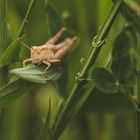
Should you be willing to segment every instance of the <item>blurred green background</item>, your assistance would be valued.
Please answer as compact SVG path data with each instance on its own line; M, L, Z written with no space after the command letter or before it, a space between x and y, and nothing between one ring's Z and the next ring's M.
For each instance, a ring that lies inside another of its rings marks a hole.
M46 115L48 108L48 103L49 97L52 97L52 104L53 102L52 110L54 116L55 114L58 102L69 93L73 85L76 74L82 66L79 59L87 57L92 46L91 45L92 40L103 23L112 6L111 0L50 0L54 7L59 13L63 20L64 19L67 26L71 31L73 35L77 35L79 38L79 42L64 58L61 65L62 69L62 77L54 83L50 82L46 85L39 89L32 90L31 94L26 94L18 99L13 103L1 110L0 115L0 140L36 140ZM91 95L84 106L70 123L61 137L60 140L78 140L76 139L85 140L132 140L136 139L136 114L133 110L131 105L128 101L117 96L113 99L108 95L98 95ZM49 31L47 23L47 19L44 7L44 0L39 0L34 9L31 17L27 24L25 31L26 36L23 40L29 45L41 45L49 39ZM12 38L16 38L22 21L24 17L30 1L28 0L8 0L7 12L8 16L9 32L9 43ZM105 46L102 50L96 63L97 67L107 63L111 55L111 52L113 41L116 36L126 24L125 20L122 18L121 14L119 14L108 38ZM23 58L28 58L30 53L23 47L20 56Z

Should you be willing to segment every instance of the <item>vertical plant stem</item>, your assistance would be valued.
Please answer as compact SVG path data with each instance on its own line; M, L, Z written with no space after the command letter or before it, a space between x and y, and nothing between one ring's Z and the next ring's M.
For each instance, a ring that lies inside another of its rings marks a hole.
M136 134L137 140L140 140L140 112L137 111L136 116L136 126L137 126L136 130ZM140 107L140 106L139 105L139 107Z
M0 0L0 56L3 54L7 46L7 23L6 14L7 0ZM7 82L8 72L8 67L6 66L1 69L0 70L0 87L4 86ZM2 123L3 121L3 113L2 111L4 110L1 110L2 114L1 112L0 116L1 114L0 119L0 124L2 124L1 126L0 127L0 136L2 140L3 138L3 134L2 127L3 129L3 123Z
M137 110L136 117L136 124L137 128L136 129L136 134L137 140L140 140L140 112L138 111ZM137 76L137 85L138 91L137 89L138 95L138 99L137 97L138 101L138 106L140 109L140 79L138 74Z
M96 37L95 39L94 37L94 42L95 46L92 48L88 58L85 64L85 65L80 73L80 78L82 79L87 76L88 72L92 65L93 66L100 51L104 43L103 43L110 30L118 12L122 3L122 0L118 0L115 5L110 12L106 20ZM71 118L73 114L72 113L75 106L78 102L79 101L81 96L78 94L81 88L82 87L83 87L85 83L83 82L76 82L71 92L65 102L62 109L61 110L55 121L52 132L52 137L51 135L52 140L57 140L58 138L61 134L66 126L67 122L68 124L67 120L69 120L69 115ZM96 46L97 48L94 47ZM87 96L86 94L85 96Z
M7 45L7 23L6 14L7 0L0 0L0 56L3 54L5 49L6 49ZM3 86L5 83L6 85L7 79L8 68L7 66L3 68L0 70L0 86Z
M6 14L6 6L7 0L0 0L0 54L1 56L4 51L6 47L7 43L7 29Z
M140 140L140 112L138 111L137 110L136 117L136 137L137 139L135 140ZM140 104L138 107L140 108Z

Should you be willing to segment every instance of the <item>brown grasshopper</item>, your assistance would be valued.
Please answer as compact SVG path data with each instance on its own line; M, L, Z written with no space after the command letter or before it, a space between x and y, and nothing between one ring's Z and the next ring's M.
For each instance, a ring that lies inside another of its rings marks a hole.
M29 49L30 49L31 54L31 58L27 59L23 61L23 66L25 66L27 62L31 62L35 64L47 64L47 66L45 70L44 69L45 74L50 67L52 63L60 62L62 57L67 53L71 46L73 46L77 40L77 37L70 38L66 38L65 40L58 44L55 44L56 42L62 35L66 30L66 28L61 28L61 30L56 33L52 38L43 45L41 46L35 46L29 47L25 44L23 43L21 43L25 46Z

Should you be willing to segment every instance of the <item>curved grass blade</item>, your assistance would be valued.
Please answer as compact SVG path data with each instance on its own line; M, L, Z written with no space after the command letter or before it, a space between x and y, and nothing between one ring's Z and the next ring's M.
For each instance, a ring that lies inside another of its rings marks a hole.
M27 11L24 19L22 23L19 31L18 36L19 37L23 35L23 32L25 27L28 22L29 19L36 4L38 0L31 0L31 2L30 3Z
M2 56L0 63L0 68L6 65L9 65L10 63L15 61L16 59L17 61L18 55L16 55L18 50L20 49L16 46L18 45L16 40L12 42L5 51Z
M17 60L17 59L19 55L20 47L16 46L18 45L18 43L16 40L14 41L8 46L6 50L2 56L2 58L0 62L0 67L3 67L4 65L8 65L14 61ZM30 17L32 12L35 5L38 0L31 0L30 4L24 19L21 25L17 38L20 38L23 34L23 32L28 20L29 20Z
M6 85L4 87L0 88L0 107L3 107L14 101L21 96L31 90L35 85L35 87L38 86L30 82L17 78L16 78L10 82Z

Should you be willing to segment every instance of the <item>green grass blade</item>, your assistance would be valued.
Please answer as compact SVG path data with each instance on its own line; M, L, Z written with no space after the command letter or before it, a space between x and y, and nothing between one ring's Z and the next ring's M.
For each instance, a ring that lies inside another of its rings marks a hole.
M7 44L7 28L6 13L6 8L7 0L0 0L0 54L1 56L6 48Z
M52 36L57 33L59 29L60 31L60 27L61 29L65 24L63 20L62 21L61 17L57 11L54 7L52 3L48 2L49 3L45 5L46 16L47 18L48 23L48 27L50 34L50 36Z
M7 0L0 0L0 56L3 54L7 46L7 10L6 12L7 4ZM2 86L6 83L8 78L7 75L8 71L8 67L3 67L5 68L0 69L0 86ZM0 59L1 61L1 57Z
M18 45L16 40L12 42L5 51L2 56L0 62L0 68L1 68L6 65L9 65L10 63L15 61L16 59L17 61L18 56L16 54L19 49L17 46Z
M19 55L20 47L19 48L18 43L16 40L14 41L9 45L4 53L3 52L2 58L0 62L0 67L4 66L5 65L9 65L11 63L16 61ZM22 36L27 23L28 23L28 21L32 13L34 7L38 0L31 0L31 1L26 14L24 19L21 25L17 38L20 38Z
M30 17L32 13L33 9L34 8L36 3L37 3L38 0L31 0L31 2L30 3L27 11L24 19L22 23L19 31L18 36L19 37L23 35L24 29L26 27L26 23L27 24Z
M4 87L0 88L0 107L3 107L7 105L15 100L19 97L32 89L35 85L33 83L29 82L27 82L27 81L17 78L13 80L6 85Z

